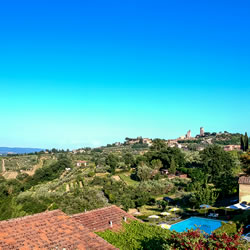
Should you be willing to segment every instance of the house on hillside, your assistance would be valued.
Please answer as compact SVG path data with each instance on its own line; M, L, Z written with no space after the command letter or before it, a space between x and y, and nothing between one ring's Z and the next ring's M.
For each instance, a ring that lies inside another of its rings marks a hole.
M176 176L180 178L185 179L187 178L187 174L182 173L178 171L176 172Z
M87 161L77 161L76 166L78 167L80 167L85 166L83 167L87 166Z
M239 202L246 202L250 203L250 176L241 176L238 181L239 185Z
M225 146L224 147L225 152L226 151L239 150L240 150L240 145L227 145Z

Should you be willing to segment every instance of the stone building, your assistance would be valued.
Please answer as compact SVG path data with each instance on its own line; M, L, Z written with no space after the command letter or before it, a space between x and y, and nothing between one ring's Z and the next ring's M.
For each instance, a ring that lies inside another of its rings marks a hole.
M204 132L205 134L204 129L203 127L202 127L200 127L200 135L201 137L204 136Z
M241 176L238 181L239 185L239 202L246 202L250 203L250 176Z
M191 138L191 130L189 130L186 135L186 138L189 139Z

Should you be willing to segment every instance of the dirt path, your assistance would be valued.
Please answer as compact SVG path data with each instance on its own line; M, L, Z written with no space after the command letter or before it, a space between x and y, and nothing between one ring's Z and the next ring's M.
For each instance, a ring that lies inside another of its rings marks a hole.
M15 179L18 174L17 172L9 171L4 173L3 174L4 178L9 179Z
M113 176L111 177L117 181L120 181L121 179L118 175L117 176Z
M3 173L6 172L5 165L5 161L6 160L2 159L2 171Z
M33 169L29 171L23 171L29 175L34 175L35 171L43 166L44 161L46 158L45 157L41 157L38 164L34 165Z

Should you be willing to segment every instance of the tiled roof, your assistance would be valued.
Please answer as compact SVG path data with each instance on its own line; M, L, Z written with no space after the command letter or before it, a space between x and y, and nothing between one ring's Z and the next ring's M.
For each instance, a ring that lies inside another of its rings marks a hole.
M80 224L76 221L59 210L46 212L30 216L0 222L0 249L6 250L9 249L56 249L97 249L101 250L116 249L116 248Z
M239 184L250 184L250 176L241 176L238 181Z
M90 211L83 213L77 214L72 216L75 220L91 231L95 232L102 231L108 229L119 229L121 226L123 220L124 222L124 217L125 217L129 220L137 220L135 217L125 212L125 211L114 205L107 207ZM110 225L110 221L112 221L112 228Z

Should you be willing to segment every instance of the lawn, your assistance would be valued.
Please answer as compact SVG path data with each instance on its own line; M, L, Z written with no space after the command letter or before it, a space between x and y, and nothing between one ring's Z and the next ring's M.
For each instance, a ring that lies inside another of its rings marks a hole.
M123 181L128 185L136 187L136 186L140 183L136 181L131 179L130 177L130 173L121 173L123 174L119 174L119 176L122 180Z

